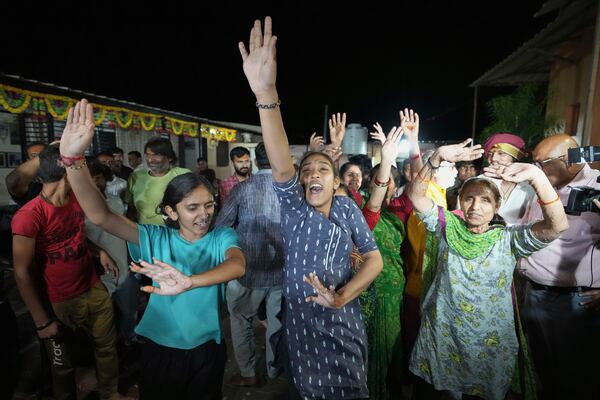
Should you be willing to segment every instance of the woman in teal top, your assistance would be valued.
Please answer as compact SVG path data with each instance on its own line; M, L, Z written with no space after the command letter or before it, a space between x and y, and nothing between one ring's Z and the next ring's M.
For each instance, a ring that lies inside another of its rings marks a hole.
M156 286L147 286L141 289L152 294L145 314L135 332L147 338L143 348L141 362L143 366L139 384L141 399L221 399L221 387L226 358L219 320L219 306L224 282L241 277L245 269L245 261L233 230L228 228L211 230L214 211L214 192L212 186L203 178L190 173L177 176L167 185L160 209L166 220L166 226L137 224L111 211L92 181L83 156L86 148L91 144L94 132L94 118L92 106L83 99L69 113L66 127L61 138L61 155L71 186L89 220L108 232L127 241L132 258L140 261L142 267L132 266L135 271L149 274Z

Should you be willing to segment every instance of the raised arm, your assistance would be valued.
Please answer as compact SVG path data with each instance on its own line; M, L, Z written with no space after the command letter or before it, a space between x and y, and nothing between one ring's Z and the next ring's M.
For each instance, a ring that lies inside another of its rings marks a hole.
M66 167L67 174L69 182L81 206L89 220L106 231L122 239L135 244L139 242L137 225L123 216L115 213L110 210L104 198L93 182L85 162L84 153L91 143L94 135L94 118L92 105L84 99L69 110L66 126L61 137L60 147L61 157L65 164L73 164Z
M405 110L399 112L400 116L401 126L409 144L409 155L411 170L411 174L413 178L417 175L415 174L422 169L423 165L421 157L420 148L418 141L419 129L419 115L412 110L405 108Z
M549 242L558 238L569 226L562 202L543 171L534 165L523 163L514 163L507 166L499 165L491 166L484 168L485 175L491 177L500 178L506 181L518 183L527 181L534 189L538 197L541 207L544 219L535 223L532 227L532 232L538 240Z
M289 180L296 174L292 161L289 145L283 124L279 106L280 100L275 86L277 73L276 52L276 36L272 36L272 22L270 17L266 17L263 36L260 20L256 20L250 34L248 50L242 41L238 44L243 61L243 69L251 89L256 97L261 124L263 139L273 173L273 179L278 182L284 182Z
M439 147L415 176L408 188L408 195L413 204L415 210L421 212L429 211L433 205L433 201L426 196L426 192L430 181L436 169L439 169L441 161L453 162L472 160L482 157L483 151L480 145L468 146L472 139L468 139L459 144L443 146Z
M400 148L399 144L402 137L402 128L393 127L384 142L381 150L382 158L379 168L375 177L374 185L371 190L369 199L366 205L368 209L374 212L378 212L386 196L391 177L391 170L399 153ZM376 134L372 136L380 136Z

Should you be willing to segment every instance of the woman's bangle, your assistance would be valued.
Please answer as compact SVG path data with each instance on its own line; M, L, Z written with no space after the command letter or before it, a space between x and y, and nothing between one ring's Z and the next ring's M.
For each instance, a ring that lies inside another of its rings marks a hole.
M390 177L387 182L382 182L377 179L377 177L375 177L373 182L374 182L375 185L379 187L387 187L390 185L391 181L392 178Z
M432 170L436 170L440 168L439 164L436 168L433 164L432 165L431 158L428 158L427 162L430 166Z
M543 206L547 206L552 204L558 201L560 201L560 197L557 193L557 197L551 201L545 202L538 198L538 203Z
M281 100L278 100L277 102L269 104L262 104L257 101L256 103L256 107L260 109L273 109L279 107L281 103Z
M36 327L36 331L40 331L45 329L51 325L55 320L54 319L50 319L49 321L44 324L40 326Z

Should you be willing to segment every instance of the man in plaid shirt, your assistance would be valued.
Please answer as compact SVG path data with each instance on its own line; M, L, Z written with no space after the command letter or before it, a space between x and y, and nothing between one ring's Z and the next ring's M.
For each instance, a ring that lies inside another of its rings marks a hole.
M241 182L245 181L251 174L251 162L249 149L239 146L234 148L230 152L230 159L235 171L230 177L220 183L219 188L219 197L221 205L224 205L226 200L234 186Z

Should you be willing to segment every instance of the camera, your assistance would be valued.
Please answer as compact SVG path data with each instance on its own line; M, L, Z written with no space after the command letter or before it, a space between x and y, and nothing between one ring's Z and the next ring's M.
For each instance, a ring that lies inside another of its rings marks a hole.
M569 198L565 207L565 212L570 215L579 215L583 212L600 212L600 210L593 202L594 199L600 200L600 190L587 187L572 187ZM587 146L576 148L568 149L568 164L592 163L600 161L600 147L596 146ZM596 181L600 183L600 177L598 177Z
M579 215L583 212L600 212L600 209L593 203L593 199L600 200L600 190L582 187L572 187L565 209L565 213L571 215Z
M600 161L600 147L596 146L585 146L587 147L572 148L568 150L568 164L592 163Z

